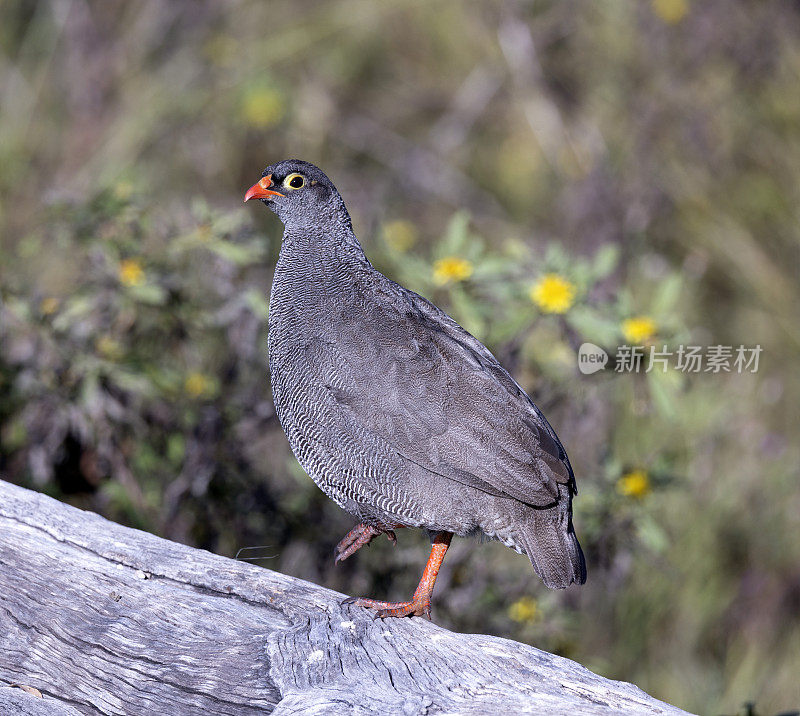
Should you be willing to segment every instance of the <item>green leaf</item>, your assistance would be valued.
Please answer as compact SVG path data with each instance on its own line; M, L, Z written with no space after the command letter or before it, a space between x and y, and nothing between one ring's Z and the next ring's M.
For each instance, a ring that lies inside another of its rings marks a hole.
M643 514L637 520L637 532L641 543L654 552L661 553L665 551L669 545L669 539L667 534L663 528L648 514Z
M677 419L677 400L681 377L676 371L670 370L664 372L658 364L651 372L646 374L652 399L657 411L665 418L671 421ZM645 364L648 363L649 358L645 358Z
M185 437L180 433L173 433L168 437L167 444L167 448L166 452L168 460L175 465L179 465L183 460L185 456Z
M485 323L480 313L480 309L475 301L459 286L452 286L450 293L450 297L453 310L457 321L466 329L471 333L480 339L483 335L485 328Z
M575 307L566 314L566 319L569 325L574 329L586 340L600 345L609 347L615 345L617 341L619 326L618 322L601 315L597 310L589 306L579 306Z
M26 442L28 438L28 431L22 419L18 418L13 420L5 425L2 432L2 441L6 450L11 452L23 446Z
M239 244L223 240L216 240L207 243L207 248L223 258L237 265L246 265L259 262L262 257L263 253L261 249L255 245L251 244Z
M269 304L268 300L261 290L254 288L250 288L243 295L244 302L250 309L254 315L266 321L269 311Z
M659 285L654 298L651 309L654 316L660 317L665 317L671 313L681 293L683 286L683 279L680 274L675 273L663 280Z
M561 245L556 243L552 243L547 246L545 256L544 265L548 271L564 272L567 267L573 262Z
M119 387L128 392L139 397L153 397L156 393L150 381L144 376L138 373L127 370L122 370L116 369L113 374L114 381Z
M66 331L80 320L86 316L93 310L94 304L92 297L79 295L71 298L67 301L64 307L60 312L53 320L53 327L58 331Z
M506 257L498 256L493 256L479 259L475 263L474 268L473 279L486 279L499 277L510 271L516 266L517 262Z
M462 253L468 244L469 240L469 228L470 216L468 212L464 211L458 211L451 218L445 231L443 240L437 248L437 255L444 256Z
M616 269L619 258L619 249L616 245L608 244L601 247L596 253L594 257L593 269L594 279L599 280L605 278L609 275Z
M490 343L497 345L511 340L517 337L523 330L527 328L533 319L534 311L532 306L525 306L517 310L512 311L510 315L504 316L502 320L490 321L487 328L487 336Z
M140 302L152 305L162 305L166 300L167 293L162 287L155 284L143 284L136 286L131 286L128 290L135 299Z

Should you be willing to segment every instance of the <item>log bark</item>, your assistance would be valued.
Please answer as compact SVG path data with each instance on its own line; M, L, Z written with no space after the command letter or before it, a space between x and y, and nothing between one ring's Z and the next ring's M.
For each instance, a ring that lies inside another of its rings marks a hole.
M266 714L500 714L683 714L687 713L651 697L631 684L604 679L571 661L516 642L490 636L452 633L420 618L377 621L363 608L339 605L345 596L302 580L177 544L118 524L0 480L0 714ZM10 685L21 684L40 690L42 699Z

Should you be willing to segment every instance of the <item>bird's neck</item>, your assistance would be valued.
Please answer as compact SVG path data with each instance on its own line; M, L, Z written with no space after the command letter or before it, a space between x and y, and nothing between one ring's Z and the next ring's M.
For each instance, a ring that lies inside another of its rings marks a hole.
M348 216L346 221L322 222L309 226L286 225L276 271L276 277L290 284L300 281L326 287L328 291L334 291L338 285L352 282L354 274L360 273L364 269L371 269L371 265L353 231Z

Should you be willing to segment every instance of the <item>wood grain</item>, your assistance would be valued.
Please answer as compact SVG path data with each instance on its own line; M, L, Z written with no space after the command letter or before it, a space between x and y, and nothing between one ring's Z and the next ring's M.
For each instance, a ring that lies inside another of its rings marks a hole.
M516 642L489 636L452 633L422 619L375 620L365 609L339 605L345 596L302 580L177 544L117 524L0 480L0 714L264 714L504 714L682 714L687 713L652 698L633 685L604 679L571 661ZM41 691L43 699L8 685L25 684Z

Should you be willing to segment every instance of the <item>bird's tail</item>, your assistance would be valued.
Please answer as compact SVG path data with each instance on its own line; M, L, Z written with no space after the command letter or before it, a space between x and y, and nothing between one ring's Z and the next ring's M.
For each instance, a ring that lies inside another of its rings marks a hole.
M586 562L572 525L570 500L568 495L562 495L557 506L547 509L532 508L528 511L524 526L517 537L537 573L548 587L556 589L566 588L573 583L583 584L586 580Z

